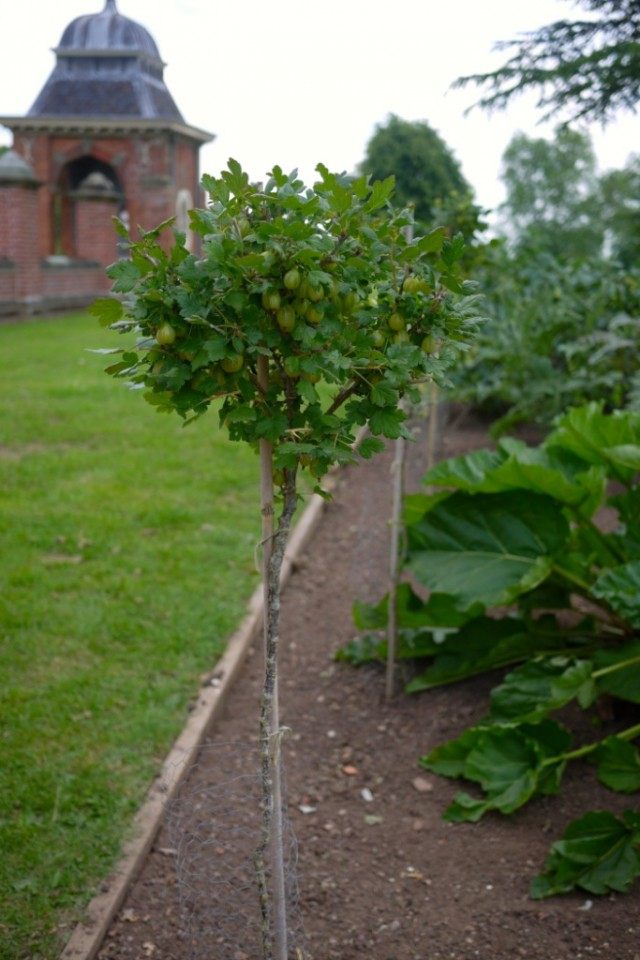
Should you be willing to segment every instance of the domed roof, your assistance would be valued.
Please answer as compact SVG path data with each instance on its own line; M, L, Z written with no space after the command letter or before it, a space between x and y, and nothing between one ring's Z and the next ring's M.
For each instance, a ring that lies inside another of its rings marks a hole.
M32 167L17 153L13 150L9 149L0 154L0 183L37 183L36 175Z
M115 0L107 0L102 12L78 17L69 24L64 31L57 51L63 55L70 51L124 50L141 52L159 60L160 56L156 43L146 28L118 12Z
M185 122L165 83L163 76L164 66L154 39L144 27L119 13L115 0L107 0L102 12L78 17L66 27L56 51L56 66L29 112L30 117L92 117L161 119Z

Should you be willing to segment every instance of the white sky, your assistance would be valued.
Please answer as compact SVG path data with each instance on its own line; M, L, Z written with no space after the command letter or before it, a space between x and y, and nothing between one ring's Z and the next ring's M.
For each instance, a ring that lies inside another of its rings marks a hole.
M392 112L408 120L427 120L453 149L481 204L493 208L503 197L499 176L501 155L515 131L522 130L534 135L548 135L552 128L539 125L533 97L516 101L506 112L490 116L477 110L465 118L464 110L474 99L473 89L449 91L450 83L461 74L484 71L502 64L505 55L491 51L495 42L555 20L583 13L568 0L353 0L117 0L120 12L144 24L154 37L168 66L164 77L187 122L216 133L216 141L202 150L202 170L216 174L232 155L258 180L276 162L287 170L297 167L307 183L313 181L315 165L321 161L333 170L354 170L376 125ZM55 64L51 48L57 45L64 27L76 16L101 10L104 0L0 0L0 115L22 115L28 110ZM598 125L590 129L602 169L623 165L631 152L640 150L639 117L627 113L603 130ZM9 143L10 134L0 127L0 143Z

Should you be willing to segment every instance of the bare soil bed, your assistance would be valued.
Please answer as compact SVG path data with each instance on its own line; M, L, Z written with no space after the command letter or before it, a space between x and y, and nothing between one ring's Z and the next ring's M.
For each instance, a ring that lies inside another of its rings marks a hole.
M581 893L538 903L528 898L529 881L542 865L550 842L559 836L567 822L588 808L624 809L634 804L601 788L587 763L568 770L562 795L537 800L511 818L491 816L478 825L447 825L440 816L459 786L419 770L417 758L483 716L493 678L481 678L418 696L399 695L391 706L383 702L384 677L378 668L355 669L334 663L335 650L354 635L350 610L355 599L376 600L386 591L391 452L343 473L319 528L284 593L282 613L282 720L292 731L283 743L292 834L297 839L297 864L291 843L291 889L298 892L291 959L299 946L310 960L581 960L640 960L638 892L595 899ZM260 960L251 861L258 830L256 736L261 658L257 648L229 701L225 719L210 736L202 752L100 952L99 960ZM488 443L482 425L469 423L444 429L441 455L450 456ZM408 488L417 490L423 469L424 440L411 445ZM589 735L584 717L570 718Z

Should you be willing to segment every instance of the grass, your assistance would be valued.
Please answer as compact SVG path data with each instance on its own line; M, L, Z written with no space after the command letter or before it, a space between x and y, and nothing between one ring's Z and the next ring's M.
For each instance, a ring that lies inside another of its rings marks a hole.
M249 451L224 439L213 413L185 429L176 418L159 415L138 396L103 375L104 358L85 352L87 347L114 346L112 333L102 331L84 314L61 318L0 326L3 375L0 385L0 667L0 941L4 960L47 960L56 956L82 909L117 856L127 826L163 756L183 724L200 675L213 665L256 583L252 554L258 533L257 458Z

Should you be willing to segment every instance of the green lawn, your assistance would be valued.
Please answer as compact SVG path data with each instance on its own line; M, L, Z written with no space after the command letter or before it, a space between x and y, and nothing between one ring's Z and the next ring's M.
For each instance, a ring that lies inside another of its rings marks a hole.
M210 668L239 619L257 579L252 563L258 533L257 457L239 445L230 444L218 430L214 412L184 429L178 419L158 414L137 395L104 375L105 358L85 352L87 347L114 346L114 336L84 314L0 326L0 535L3 547L0 558L0 939L2 960L54 958L85 903L117 855L127 823L186 716L186 706L201 673Z

